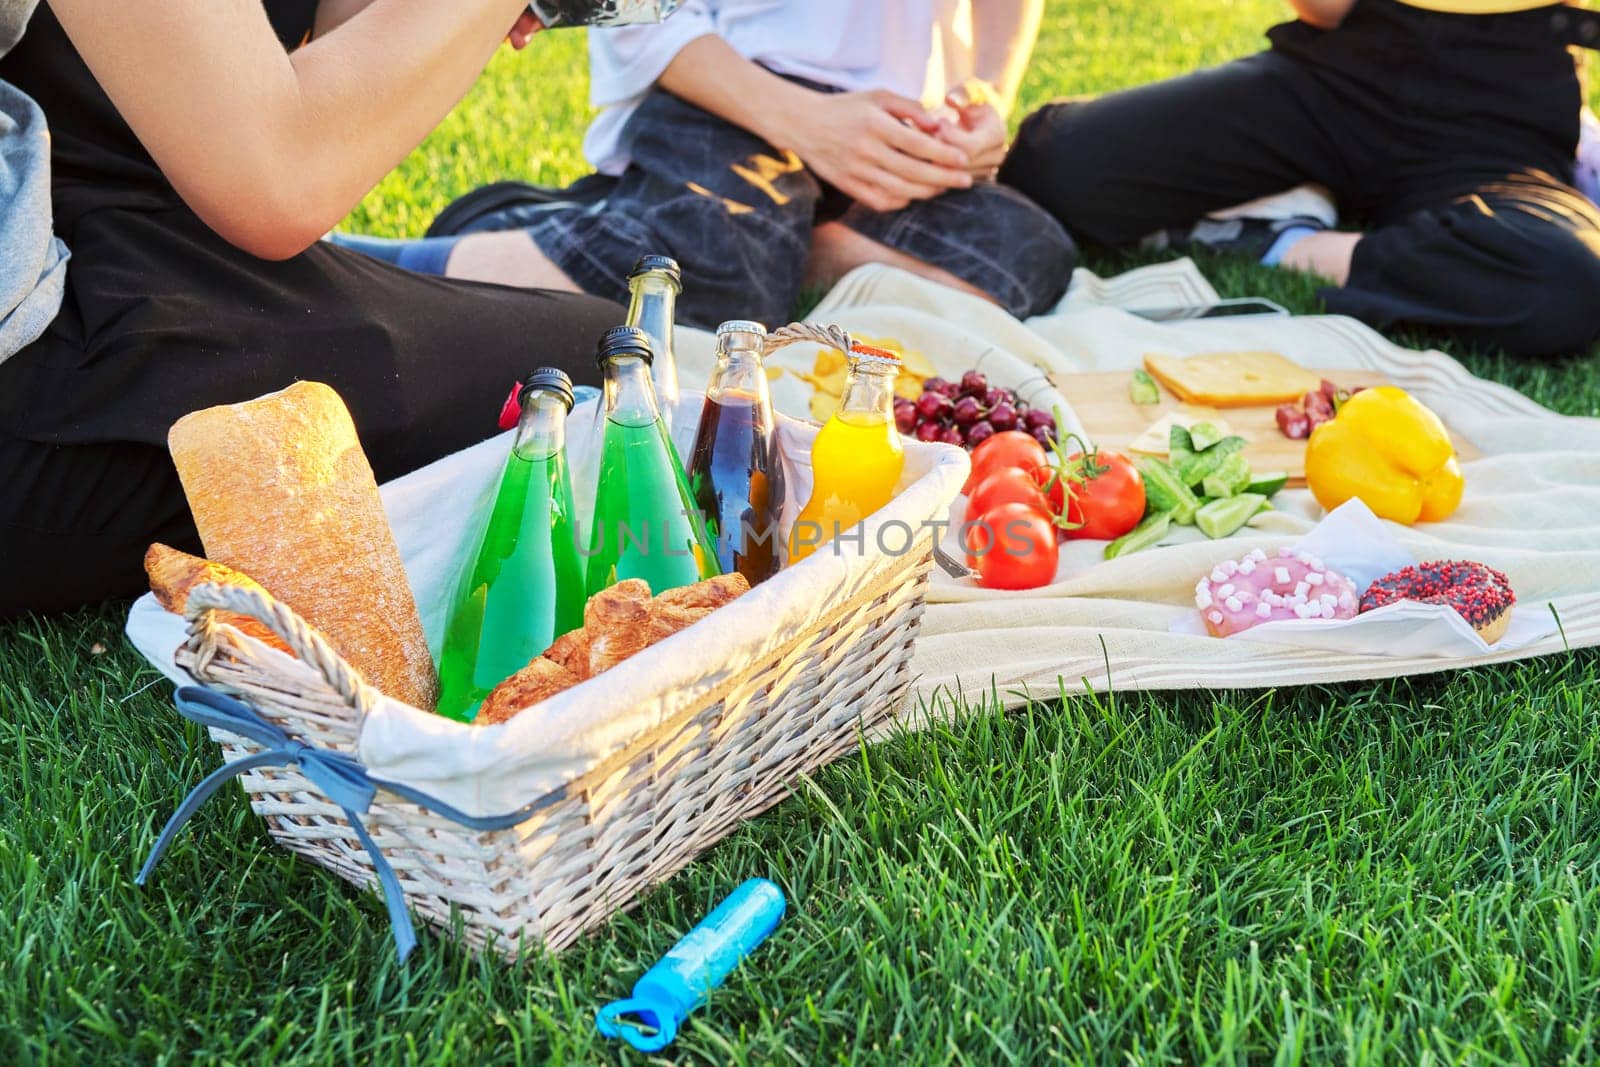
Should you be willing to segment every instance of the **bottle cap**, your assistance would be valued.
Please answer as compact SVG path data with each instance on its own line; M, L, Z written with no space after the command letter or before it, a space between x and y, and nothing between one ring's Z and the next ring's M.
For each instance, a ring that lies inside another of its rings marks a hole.
M543 390L556 394L569 412L574 408L575 400L571 378L564 370L552 367L540 367L533 371L525 380L518 394L518 404L525 403L530 393L537 390Z
M608 330L600 339L597 352L597 361L602 367L610 360L619 356L634 356L649 364L653 361L653 352L648 334L639 328L630 326L618 326Z
M852 363L858 366L892 368L898 372L903 366L902 360L894 352L878 347L854 343L848 356Z
M764 338L768 331L762 323L748 320L731 320L721 324L716 331L716 336L720 338L728 334L737 333L752 333Z
M681 288L681 271L678 263L671 257L659 254L649 254L639 258L629 276L630 280L651 272L663 272L669 275L671 281Z

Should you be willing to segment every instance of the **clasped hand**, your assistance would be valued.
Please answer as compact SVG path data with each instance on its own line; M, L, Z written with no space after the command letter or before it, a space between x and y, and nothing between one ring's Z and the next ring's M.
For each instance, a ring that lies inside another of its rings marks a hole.
M829 94L813 93L787 124L787 145L822 179L870 209L885 212L904 209L910 202L932 198L950 190L970 188L974 181L991 180L1004 157L1007 137L1005 122L992 100L992 92L971 82L948 95L945 106L931 112L919 102L884 90Z

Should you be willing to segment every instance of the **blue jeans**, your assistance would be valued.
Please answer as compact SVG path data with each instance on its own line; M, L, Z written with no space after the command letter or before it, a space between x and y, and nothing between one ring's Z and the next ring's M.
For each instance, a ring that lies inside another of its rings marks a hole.
M473 221L470 231L524 228L544 253L586 292L626 301L626 276L641 253L666 253L682 265L684 288L678 307L680 320L706 329L732 318L754 319L775 326L789 320L798 299L814 226L834 219L872 240L946 271L990 295L1015 316L1026 317L1050 309L1065 292L1077 253L1062 225L1016 190L988 182L885 213L869 210L821 181L794 155L659 88L649 96L624 128L623 145L633 162L598 204L516 206Z

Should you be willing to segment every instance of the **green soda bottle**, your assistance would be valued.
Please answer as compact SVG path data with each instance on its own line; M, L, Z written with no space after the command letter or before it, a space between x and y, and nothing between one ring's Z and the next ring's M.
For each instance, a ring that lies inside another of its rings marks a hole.
M524 667L562 635L581 626L586 599L583 563L575 537L572 492L565 453L566 421L574 402L571 379L560 369L542 367L529 376L520 392L521 416L484 536L471 566L464 575L449 616L439 666L441 689L438 714L463 722L471 722L487 694L503 680Z
M604 375L605 418L593 527L587 568L589 596L628 578L644 579L654 595L721 574L716 554L688 486L684 469L658 408L649 370L653 354L647 333L637 328L622 325L607 332L600 341L598 360Z

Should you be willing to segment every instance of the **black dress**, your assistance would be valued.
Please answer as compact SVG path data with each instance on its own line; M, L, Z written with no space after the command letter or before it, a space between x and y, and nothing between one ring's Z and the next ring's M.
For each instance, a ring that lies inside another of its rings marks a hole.
M563 366L579 383L596 381L593 353L599 333L623 320L619 306L599 299L420 276L323 242L287 262L262 261L224 242L186 207L91 75L49 8L41 6L18 46L0 60L0 76L38 100L51 126L55 229L72 251L64 307L47 334L0 365L0 617L61 609L141 591L143 552L153 539L197 550L195 531L165 443L174 420L201 407L245 400L304 379L327 382L345 398L379 480L395 477L490 435L509 384L539 364ZM309 36L316 4L308 0L267 0L265 7L286 48Z

